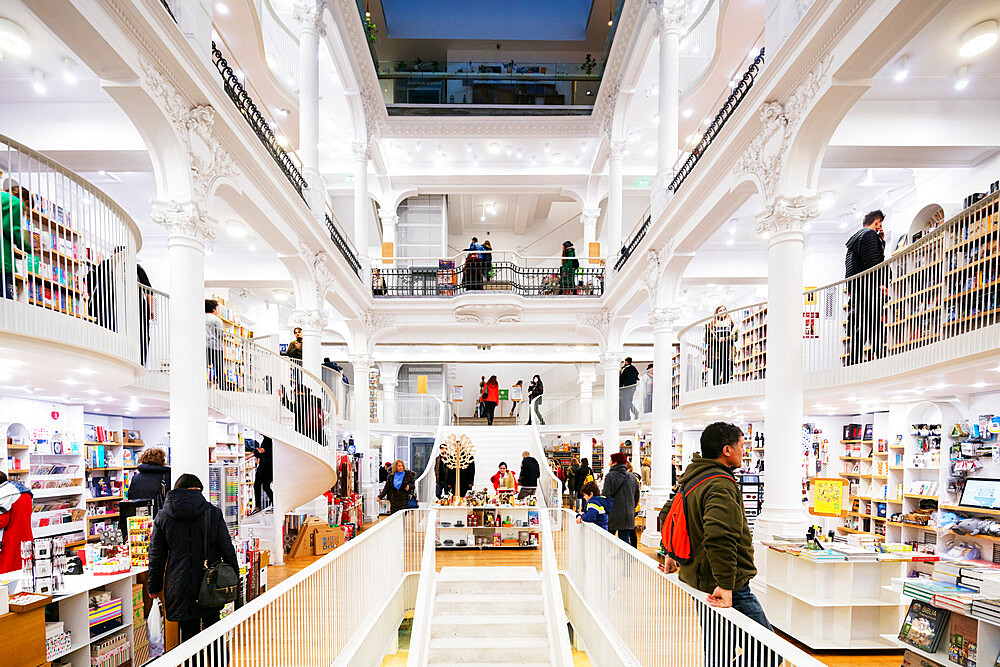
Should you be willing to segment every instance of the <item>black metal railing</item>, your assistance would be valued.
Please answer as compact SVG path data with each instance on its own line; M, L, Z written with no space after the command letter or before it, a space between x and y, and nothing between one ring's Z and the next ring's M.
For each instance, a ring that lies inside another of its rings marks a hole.
M225 90L241 114L299 195L303 197L303 191L307 184L301 173L288 154L278 142L270 126L216 45L213 40L212 45L213 62L222 77Z
M636 249L647 233L651 223L651 215L647 215L643 223L632 237L621 250L621 253L614 266L616 272L620 271Z
M749 92L764 61L764 47L760 51L722 106L697 145L692 151L668 186L668 190L676 194L683 183L693 170L715 138Z
M341 253L352 269L361 278L361 264L354 252L334 222L329 214L325 214L325 218L326 224L331 240Z
M604 292L604 269L597 267L522 267L510 262L488 262L470 257L463 265L455 268L413 267L373 269L372 293L377 297L451 297L469 293L492 292L509 292L524 296L573 296L600 297Z

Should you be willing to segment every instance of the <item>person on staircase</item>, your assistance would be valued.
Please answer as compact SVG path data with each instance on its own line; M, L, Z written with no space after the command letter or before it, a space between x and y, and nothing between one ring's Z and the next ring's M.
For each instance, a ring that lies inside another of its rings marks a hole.
M484 410L488 425L493 425L494 417L496 408L499 402L499 390L498 381L496 375L491 375L485 386L484 395Z
M413 472L406 470L405 463L398 459L394 461L393 474L387 480L383 489L378 496L378 499L388 498L390 503L390 514L394 514L399 511L407 509L410 503L410 499L415 490L415 476Z
M604 479L603 496L612 500L613 504L609 519L609 531L617 534L619 538L633 547L637 547L637 541L635 529L635 509L640 497L639 483L635 476L628 468L628 462L627 455L622 452L615 452L611 457L612 465Z
M540 410L542 402L543 386L540 376L535 374L529 384L528 392L529 410L527 425L532 425L532 410L537 420L537 425L544 425L545 422L541 415Z
M506 462L500 462L498 470L490 479L494 487L496 493L500 493L501 489L516 492L518 489L518 485L514 475L508 468Z
M273 506L273 493L272 489L273 477L273 442L269 436L263 436L258 447L251 449L250 452L257 460L254 484L254 514L263 509L263 493L266 492L269 504Z
M535 494L540 474L539 462L527 451L523 451L521 466L519 477L520 490L518 494L518 500Z

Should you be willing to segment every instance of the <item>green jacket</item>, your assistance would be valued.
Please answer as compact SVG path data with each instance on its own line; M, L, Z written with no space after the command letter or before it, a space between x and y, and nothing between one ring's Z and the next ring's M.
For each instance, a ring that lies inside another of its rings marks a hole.
M21 215L22 203L20 199L5 191L0 193L0 215L2 215L2 229L0 229L0 254L2 258L3 272L8 273L14 273L14 246L22 250L26 250L26 244L23 237L21 225Z
M679 578L685 583L707 593L713 592L716 586L726 590L737 590L747 585L757 572L754 566L752 536L746 519L739 485L730 479L714 478L703 483L685 498L689 536L696 555L692 563L680 566ZM703 458L697 452L677 482L679 487L710 472L732 475L731 470L716 460Z

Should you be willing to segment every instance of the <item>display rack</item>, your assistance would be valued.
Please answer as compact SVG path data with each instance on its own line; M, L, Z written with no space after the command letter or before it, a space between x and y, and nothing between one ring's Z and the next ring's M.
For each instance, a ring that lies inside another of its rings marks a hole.
M436 527L436 548L441 550L454 549L534 549L538 547L540 531L538 507L499 505L478 506L437 506L439 519ZM499 525L490 525L499 520ZM459 521L464 525L455 526Z
M675 342L672 346L671 371L671 409L675 409L679 407L680 401L680 344Z
M766 366L767 312L766 306L758 309L753 310L741 320L740 333L740 345L736 349L734 357L734 373L736 381L747 381L765 378Z

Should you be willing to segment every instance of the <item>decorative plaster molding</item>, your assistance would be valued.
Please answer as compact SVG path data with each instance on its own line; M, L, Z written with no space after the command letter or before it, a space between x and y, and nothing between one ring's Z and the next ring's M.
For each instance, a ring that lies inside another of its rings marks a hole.
M215 240L217 233L216 227L208 217L201 209L199 205L191 202L181 203L175 200L167 202L157 201L152 202L151 220L166 228L169 237L184 237L203 242L209 242Z
M610 159L615 160L622 160L625 154L627 147L627 142L623 140L621 141L613 141L609 141L609 147Z
M367 36L362 25L355 0L331 0L330 4L335 6L340 18L337 22L340 26L344 45L348 50L358 73L358 81L363 111L365 116L366 130L369 136L377 135L388 119L388 113L379 94L382 89L372 59Z
M514 304L476 303L471 303L458 306L454 309L454 316L457 322L466 322L477 323L489 326L506 323L516 323L521 321L523 309L519 306Z
M595 128L609 128L614 112L621 80L626 64L626 60L633 46L637 25L644 12L643 3L632 0L626 0L619 17L614 39L603 74L602 83L596 99L592 116L596 121ZM610 81L615 83L611 86L607 85Z
M324 4L322 0L296 0L293 10L293 17L299 28L299 34L309 31L314 31L319 37L326 37L326 29L323 16Z
M373 354L349 354L348 359L351 363L355 373L360 372L366 373L370 372L374 364ZM363 393L367 396L367 392Z
M680 34L685 23L687 15L686 7L683 2L660 0L647 0L649 6L654 13L654 36L658 37L667 34Z
M351 150L355 161L359 162L363 161L367 164L368 161L372 159L371 142L367 140L363 141L355 141L351 143Z
M612 135L613 123L618 100L621 90L621 80L608 81L606 70L600 90L604 90L604 83L608 83L608 89L605 106L599 114L596 105L592 116L598 120L599 124L600 132L607 136L610 142Z
M581 210L581 221L584 226L591 225L595 225L601 213L601 208L585 208Z
M607 340L610 334L613 317L609 310L603 309L598 311L584 313L580 318L580 323L585 326L595 329Z
M366 309L360 313L359 318L365 329L368 338L379 331L385 329L393 328L396 324L395 317L390 315L378 313L371 309Z
M379 218L384 227L387 226L395 226L398 224L399 216L395 211L389 208L380 208L378 212Z
M292 312L290 319L290 324L301 327L305 331L309 330L316 331L322 331L326 326L328 322L328 317L324 310L318 309L314 310L306 309L297 309Z
M681 316L681 309L678 305L669 307L655 308L650 312L648 320L650 325L653 327L655 333L664 329L671 330L674 326Z
M640 281L650 296L653 303L655 303L657 294L663 279L663 274L674 255L676 241L672 237L662 248L649 250L646 254L646 263L640 276Z
M619 371L621 366L621 362L624 358L624 351L607 351L601 353L600 357L602 367L605 372L610 371Z
M334 284L334 273L327 253L322 251L315 251L306 244L299 242L298 247L298 254L306 266L315 289L315 304L321 307L324 302L326 293Z
M782 197L777 197L756 217L755 231L759 234L770 236L784 232L791 232L802 231L805 224L819 215L818 202L818 196L799 196L790 198Z

